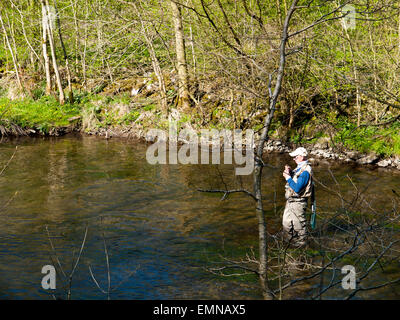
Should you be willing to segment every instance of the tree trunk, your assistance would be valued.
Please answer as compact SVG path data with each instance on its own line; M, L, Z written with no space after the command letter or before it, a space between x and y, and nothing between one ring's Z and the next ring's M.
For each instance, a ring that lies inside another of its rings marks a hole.
M88 1L86 0L85 6L86 6L85 22L84 37L84 47L83 52L81 56L82 65L83 79L83 84L86 91L86 83L87 83L86 79L86 75L87 71L86 72L87 67L86 62L86 56L88 40L88 24L89 12L89 8Z
M186 59L185 52L185 45L183 29L182 22L181 10L179 6L175 2L171 1L171 4L175 29L176 52L177 58L177 68L179 81L178 100L178 107L180 106L184 110L190 109L189 91L188 84L188 76Z
M193 37L192 26L190 26L190 43L192 54L193 67L192 72L193 79L197 79L196 76L196 67L197 63L196 62L196 58L194 44Z
M50 19L50 15L49 8L50 8L48 0L42 0L42 3L43 13L47 16L46 27L48 33L51 52L54 72L55 72L57 86L59 91L59 102L62 106L65 102L65 98L60 75L58 67L55 49L53 30L52 25Z
M156 55L154 48L153 43L148 34L148 32L145 25L141 15L135 4L135 9L136 9L139 16L142 28L143 35L145 39L150 55L152 63L153 69L155 73L158 80L159 86L159 90L161 102L161 109L166 112L168 108L167 103L166 87L159 61Z
M286 59L286 47L288 40L288 30L290 21L299 0L293 0L290 8L288 11L284 21L280 47L280 57L279 66L277 72L275 86L272 93L272 74L270 74L268 85L270 96L269 111L264 120L264 125L256 151L256 156L255 167L253 175L253 182L254 194L256 198L256 213L258 221L259 231L259 277L261 286L263 290L263 295L265 299L270 299L274 297L269 287L267 270L268 272L268 249L267 228L262 200L261 185L263 165L262 157L265 143L269 139L268 132L273 119L277 101L280 93L285 69Z
M54 4L56 13L57 20L58 30L61 46L62 46L65 63L67 75L68 87L69 93L68 91L69 99L69 103L73 103L74 101L73 93L72 89L71 76L69 65L69 61L65 46L62 35L61 24L61 23L58 12L57 4L56 0L54 0Z
M46 95L50 95L52 86L51 81L50 64L49 57L47 49L47 10L45 9L45 5L42 1L42 27L43 31L42 36L42 49L44 62L44 66L46 77Z
M349 43L349 47L352 59L353 72L356 90L356 98L357 118L357 126L360 126L361 118L361 100L359 87L358 80L358 75L354 52L350 36L347 30L347 28L344 28L345 32L346 39L347 39Z

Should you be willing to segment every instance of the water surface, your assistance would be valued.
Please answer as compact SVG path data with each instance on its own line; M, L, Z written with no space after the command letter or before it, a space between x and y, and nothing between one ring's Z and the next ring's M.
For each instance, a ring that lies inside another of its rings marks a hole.
M59 138L34 138L5 141L0 145L0 167L6 163L18 144L18 151L0 180L0 206L5 205L14 194L18 192L10 203L0 213L0 299L48 299L52 298L41 286L41 266L55 263L45 228L47 225L63 268L67 271L72 269L73 257L77 256L87 224L88 236L81 260L74 275L72 285L72 299L102 299L107 298L93 283L88 270L90 264L99 283L106 289L107 283L106 261L103 244L103 234L107 244L111 269L111 288L120 285L111 295L111 299L257 299L261 298L256 281L251 279L238 281L233 278L221 279L204 270L219 259L219 253L228 256L234 252L257 248L257 225L253 199L240 194L231 195L226 201L220 201L221 195L197 192L197 188L222 188L226 185L241 184L251 190L251 177L244 177L239 181L235 180L233 166L189 165L149 165L145 159L146 145L135 141L71 135ZM345 175L351 175L354 183L361 186L369 185L367 192L377 196L371 197L371 203L378 208L386 208L391 189L399 189L399 174L389 170L374 170L325 163L314 167L316 177L328 183L332 183L328 169L332 170L340 183L345 186L344 195L353 191ZM263 185L269 230L279 230L284 201L283 189L284 183L280 170L264 169ZM322 189L318 191L319 207L323 209L337 206L338 200ZM275 155L268 159L278 169L291 161L287 155ZM64 296L60 274L57 278L56 296ZM386 297L398 297L391 291ZM135 274L126 278L135 269Z

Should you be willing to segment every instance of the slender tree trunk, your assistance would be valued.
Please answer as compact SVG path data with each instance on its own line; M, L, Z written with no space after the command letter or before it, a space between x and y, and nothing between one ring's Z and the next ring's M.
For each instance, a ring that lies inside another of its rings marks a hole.
M57 6L57 2L58 1L54 0L54 5L55 7L58 30L61 46L62 46L65 63L67 75L68 87L69 93L68 91L69 98L69 102L72 103L74 102L73 92L72 89L71 74L69 66L69 61L62 35L61 24Z
M280 26L282 26L282 15L280 5L280 0L276 0L277 14Z
M54 72L56 77L56 81L59 92L59 102L62 106L65 102L65 98L58 66L57 61L55 49L54 38L52 24L50 20L50 15L49 8L50 8L48 0L42 0L43 10L44 10L44 14L47 15L47 19L46 28L48 33L51 52Z
M193 69L192 68L193 75L192 73L193 79L196 79L196 67L197 63L196 62L196 58L194 44L193 35L192 26L190 26L190 45L192 53L192 57Z
M14 66L15 72L16 72L17 82L20 89L23 90L23 86L21 81L19 72L18 67L17 59L14 52L9 39L7 31L5 27L1 13L0 11L0 20L2 28L4 32L5 40L6 40L7 46L10 52Z
M290 114L288 128L291 129L293 128L294 120L295 112L295 108L293 104L292 104L289 109L289 112Z
M14 11L12 11L13 17L12 15L12 20L10 23L9 15L6 13L7 24L8 28L10 31L10 39L11 39L14 51L15 58L18 68L18 70L22 70L21 66L18 59L18 54L17 47L15 39L16 38L14 30L14 23L15 19L14 15Z
M46 10L44 2L42 2L42 50L43 54L44 66L46 77L46 95L50 95L52 86L51 80L50 65L49 57L47 49L47 23L48 25L47 18L47 10Z
M256 151L256 156L255 167L253 175L253 182L254 194L256 198L256 213L258 221L259 231L259 276L264 298L269 299L273 298L268 282L268 251L267 228L262 200L261 185L263 165L262 157L265 143L269 139L268 132L273 119L277 101L280 93L286 64L286 47L288 40L288 30L291 18L296 9L297 4L300 0L293 0L284 21L280 46L280 57L279 66L277 72L275 86L272 93L272 74L270 74L268 85L270 95L269 112L264 120L264 125Z
M82 62L83 82L83 84L86 90L86 76L87 72L86 57L87 48L88 38L88 22L89 12L88 1L86 0L86 6L85 25L84 44L84 46L83 53L81 58Z
M77 74L77 67L79 62L78 60L78 56L80 39L80 35L78 23L77 18L77 2L72 0L71 1L71 7L73 11L74 24L75 32L75 74Z
M350 36L346 28L344 28L346 37L349 43L349 47L352 59L353 73L356 89L356 98L357 118L357 126L360 126L361 118L361 100L359 86L358 82L358 78L357 65L356 67L354 52Z
M134 5L137 12L139 16L142 28L142 32L146 42L148 49L149 50L153 68L154 71L158 80L159 86L159 90L161 102L161 106L162 110L167 111L168 108L167 103L167 99L165 82L164 80L162 71L160 66L159 61L156 55L152 40L150 38L147 30L143 20L141 14L137 8L136 5Z
M178 100L178 106L181 106L183 110L188 110L190 107L187 66L185 52L185 45L183 28L182 23L181 9L175 2L171 1L171 5L175 30L176 53L177 57L177 68L179 81Z
M6 58L5 69L7 73L9 69L9 61L8 56L7 54L5 58ZM7 49L7 44L5 35L3 32L3 46L5 49L6 51ZM1 11L0 13L1 15Z
M376 71L377 65L376 52L372 36L372 32L371 23L369 23L369 32L370 46L373 53L373 65L374 85L374 91L377 92L377 80ZM379 123L378 122L378 104L376 100L374 100L374 108L375 120L375 124Z

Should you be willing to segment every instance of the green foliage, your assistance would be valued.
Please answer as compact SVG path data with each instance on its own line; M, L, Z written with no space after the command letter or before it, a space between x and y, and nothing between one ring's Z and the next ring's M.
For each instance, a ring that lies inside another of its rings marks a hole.
M135 122L140 115L140 112L136 110L132 110L127 114L122 117L118 122L118 124L124 124L128 125L133 122Z
M111 103L112 100L115 103L120 103L124 104L129 105L131 101L131 97L130 97L129 93L124 93L121 95L117 95L119 96L113 97L115 98L105 103Z
M85 104L92 100L93 100L93 94L89 93L91 92L84 91L82 92L78 91L74 91L74 103L77 104Z
M151 111L156 109L156 105L152 104L147 104L149 105L146 105L142 108L144 112L145 111Z
M32 99L34 100L38 100L44 96L45 94L45 89L42 87L38 87L40 88L34 88L36 89L32 90Z
M345 118L340 118L337 123L339 131L335 137L335 143L341 143L348 148L365 153L370 152L374 152L379 155L384 156L400 155L400 128L398 122L389 127L385 128L381 128L377 126L366 126L358 127Z
M53 97L43 97L37 100L30 99L26 99L18 101L10 101L6 98L0 98L0 114L2 115L2 119L7 119L16 124L24 128L35 128L46 134L51 127L60 127L69 125L69 118L79 115L80 111L76 105L67 104L60 106L57 100Z

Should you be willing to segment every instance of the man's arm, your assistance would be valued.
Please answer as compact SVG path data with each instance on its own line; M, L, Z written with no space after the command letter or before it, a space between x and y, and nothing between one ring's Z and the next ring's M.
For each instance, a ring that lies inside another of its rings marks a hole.
M298 178L296 184L292 178L288 178L287 181L290 187L298 194L306 187L310 177L310 175L308 171L304 171Z

